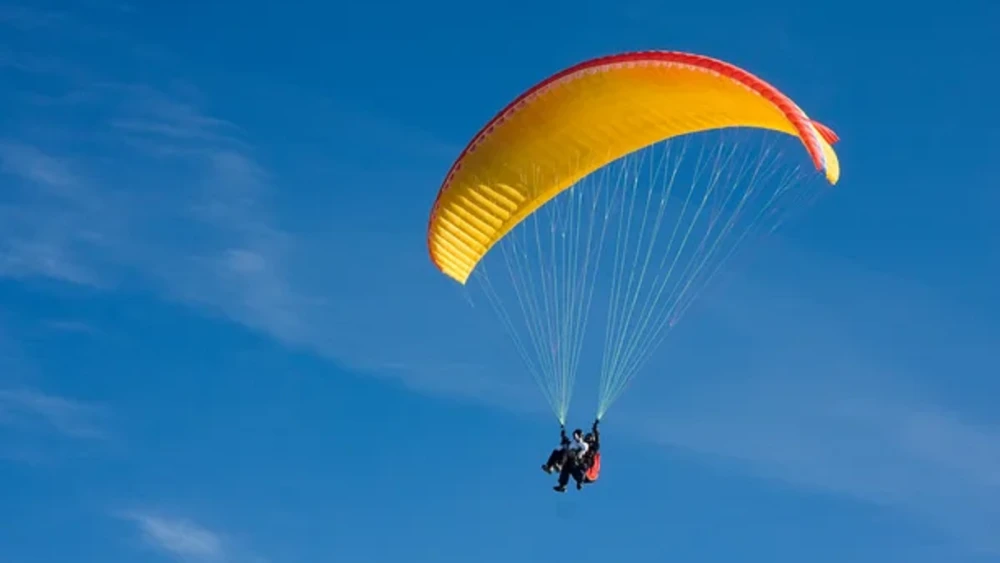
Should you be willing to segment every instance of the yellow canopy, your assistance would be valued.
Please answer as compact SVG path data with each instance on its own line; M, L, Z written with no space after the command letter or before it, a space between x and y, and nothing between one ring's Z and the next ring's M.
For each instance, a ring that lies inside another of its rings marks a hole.
M554 197L590 173L634 151L675 136L727 127L754 127L788 133L800 138L818 170L823 171L830 183L836 183L840 173L839 162L831 144L839 140L831 130L809 118L794 102L766 82L728 63L694 54L655 51L620 54L587 61L565 70L536 85L507 106L475 136L448 172L432 209L427 235L431 259L443 273L464 284L483 256L517 224Z

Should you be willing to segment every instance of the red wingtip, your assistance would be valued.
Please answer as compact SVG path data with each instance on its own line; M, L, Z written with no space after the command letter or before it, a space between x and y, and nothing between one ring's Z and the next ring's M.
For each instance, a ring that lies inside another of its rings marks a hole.
M839 136L830 128L816 121L812 121L812 123L815 127L823 139L832 145L836 143L840 140Z

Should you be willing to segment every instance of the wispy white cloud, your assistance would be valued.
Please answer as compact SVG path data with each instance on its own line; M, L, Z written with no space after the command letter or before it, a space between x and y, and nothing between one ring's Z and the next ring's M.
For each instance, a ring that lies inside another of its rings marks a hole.
M89 323L78 320L68 319L51 319L43 322L44 326L52 330L61 332L91 335L99 334L100 330L93 325Z
M60 189L65 189L74 186L77 182L76 178L69 170L66 162L46 154L34 147L19 143L5 142L0 144L0 161L5 171L17 175L42 187Z
M187 519L169 518L145 512L131 512L122 516L136 524L145 542L150 546L182 561L191 559L220 560L225 556L224 540L216 533Z
M917 523L945 533L967 550L1000 554L1000 541L994 531L1000 528L1000 419L986 412L977 417L943 405L938 388L955 400L953 373L962 372L965 399L992 391L989 383L977 383L977 373L995 373L998 366L990 346L969 347L969 335L940 333L926 326L955 326L949 313L903 282L867 274L841 265L836 268L801 255L793 256L806 265L789 273L788 284L746 285L735 287L726 305L712 309L714 326L735 331L727 354L687 354L673 347L670 365L653 366L640 385L657 398L656 413L631 419L646 437L661 444L697 452L744 471L810 491L842 495L909 514ZM661 394L654 370L668 369L675 374ZM946 357L961 345L965 361L976 367L961 366ZM935 369L934 349L953 370L942 374ZM806 296L804 287L823 293L827 303ZM908 356L921 356L923 366L908 363ZM911 318L917 310L934 317ZM827 279L829 283L811 284L810 279ZM971 334L989 327L969 328Z
M1000 553L1000 545L993 532L1000 523L1000 431L995 427L973 425L928 403L902 403L891 398L872 397L863 389L855 396L810 389L784 381L761 386L751 385L717 395L715 401L694 403L702 413L684 412L647 421L648 437L666 445L683 448L734 461L758 476L779 479L797 487L844 495L908 513L921 522L951 534L972 549Z
M48 28L64 23L67 19L67 15L61 12L40 10L21 5L4 3L0 5L0 23L31 31Z
M78 284L99 285L99 275L92 265L93 261L81 254L81 250L100 242L101 232L108 224L100 222L108 210L104 201L73 168L69 159L54 156L29 143L8 140L0 142L0 181L8 186L0 203L0 276L20 278L42 276Z
M30 240L10 239L5 241L0 249L0 275L13 278L23 278L35 276L42 276L78 284L95 285L99 283L97 275L79 263L73 255L57 240Z
M161 153L174 142L181 143L173 147L180 149L187 143L200 141L222 145L248 147L236 135L240 133L236 125L226 120L206 115L199 110L193 102L186 101L146 85L124 84L106 84L104 88L115 89L122 93L119 115L110 118L110 126L132 140L146 140L151 143L147 146ZM197 98L197 91L192 85L181 89ZM185 147L190 149L207 149L213 146L197 145Z
M211 563L265 563L265 558L242 547L230 537L187 518L164 515L155 511L145 510L134 510L117 513L115 516L131 522L136 526L141 537L146 546L170 558L183 562L196 561Z
M450 314L448 307L465 307L458 294L441 282L435 289L454 299L443 308L432 300L414 302L409 291L392 290L404 276L410 287L438 281L417 235L407 240L382 235L379 228L336 227L356 222L366 208L331 208L324 232L293 233L269 205L281 182L256 159L256 150L236 123L205 113L197 104L201 96L191 84L166 88L119 83L112 78L74 85L74 102L106 118L92 131L86 154L70 153L43 139L9 141L7 174L36 189L51 191L49 198L21 197L0 209L10 220L0 224L0 275L23 278L41 276L101 287L114 287L125 277L154 287L166 297L227 318L293 346L308 348L350 366L368 370L375 364L395 364L397 368L376 370L432 392L489 397L495 400L530 386L510 384L490 375L475 345L464 347L457 356L450 335L468 334L459 323L443 330L434 319ZM364 118L341 111L333 113L339 124L366 131L365 142L384 142L388 151L398 138L416 137L415 146L444 153L439 143L382 119ZM477 362L481 367L460 378L446 377L455 362ZM434 346L414 346L411 337L439 332ZM38 121L52 120L46 111L40 112Z
M47 465L94 448L105 450L115 444L119 437L114 425L114 413L107 405L47 391L42 381L46 375L21 346L20 339L10 333L11 327L0 317L0 459L32 465Z
M49 394L33 389L26 388L0 389L0 425L26 430L36 431L40 430L53 431L64 436L77 439L100 440L106 439L109 435L106 427L107 411L99 406Z

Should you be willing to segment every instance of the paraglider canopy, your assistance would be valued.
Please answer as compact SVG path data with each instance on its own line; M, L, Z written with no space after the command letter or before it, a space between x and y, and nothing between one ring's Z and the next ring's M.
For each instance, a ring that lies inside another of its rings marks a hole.
M840 176L839 162L830 144L838 139L829 129L809 119L793 101L769 84L734 65L704 56L665 50L619 54L583 62L548 78L515 99L480 130L453 164L441 187L431 213L427 239L432 261L444 273L464 285L475 266L494 244L532 212L588 174L618 158L656 142L694 132L727 127L756 127L784 132L800 138L815 165L834 184Z

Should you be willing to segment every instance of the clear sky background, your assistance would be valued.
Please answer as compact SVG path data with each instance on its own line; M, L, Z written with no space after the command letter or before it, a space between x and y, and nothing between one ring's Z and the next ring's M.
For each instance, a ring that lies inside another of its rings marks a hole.
M0 3L0 560L4 563L197 561L211 563L554 561L829 562L1000 562L1000 361L1000 235L996 171L999 2L655 2L651 0L511 2L145 2L82 0L71 3ZM459 290L430 265L424 239L427 213L443 175L468 138L508 100L552 72L595 55L649 48L695 51L742 65L776 85L841 135L842 182L692 311L605 421L603 480L589 490L556 495L538 466L558 436L552 416L506 342L469 329L478 322Z

